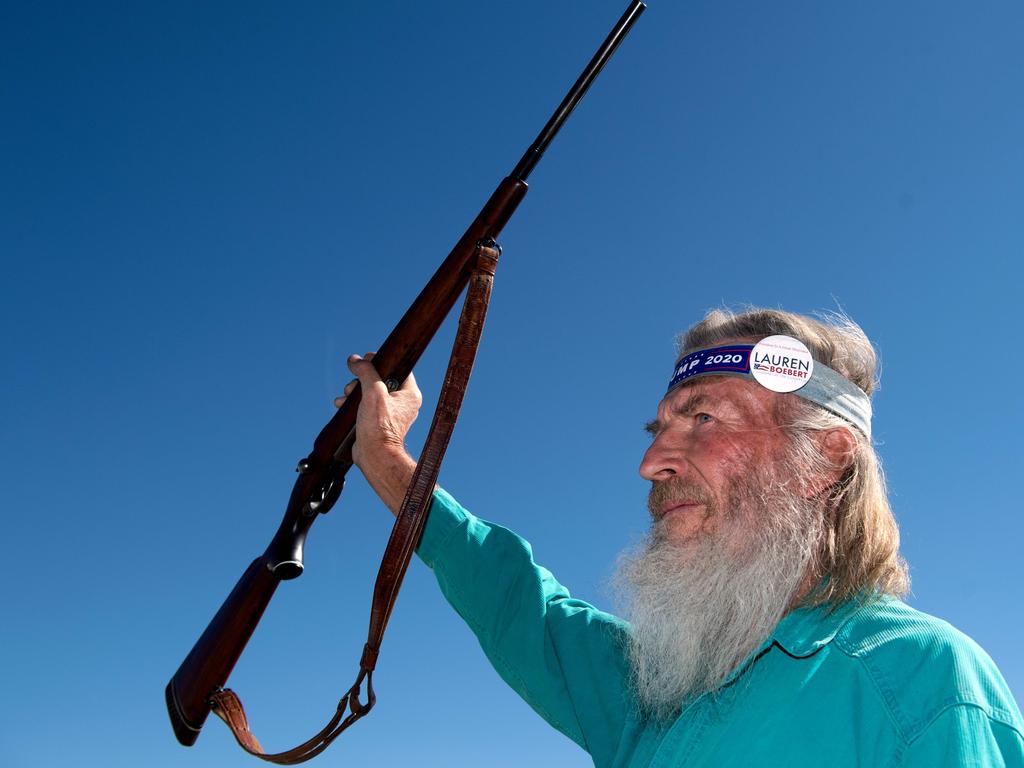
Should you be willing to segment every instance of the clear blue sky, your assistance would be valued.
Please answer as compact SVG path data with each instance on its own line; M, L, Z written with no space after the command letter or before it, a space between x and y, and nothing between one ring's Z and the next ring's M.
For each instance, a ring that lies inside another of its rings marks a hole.
M236 579L276 529L294 474L346 377L344 356L376 347L490 192L521 154L626 4L623 0L520 0L514 3L8 3L0 16L0 427L0 500L5 530L0 761L4 766L254 766L214 721L190 751L174 742L164 711L162 688ZM884 360L874 426L914 578L913 605L952 621L991 652L1019 700L1024 696L1021 602L1021 354L1017 348L1024 202L1024 5L1018 2L716 3L655 0L533 175L530 193L503 237L504 254L477 370L441 481L473 511L517 530L574 594L608 607L604 585L617 552L646 529L645 483L635 474L650 419L673 362L673 335L714 306L748 302L803 311L844 307L869 333ZM377 709L318 760L317 765L589 765L586 755L543 723L501 683L420 562L413 564L381 654ZM282 587L232 678L266 746L285 749L316 731L354 675L390 518L355 473L338 507L312 530L304 578ZM444 335L417 371L428 398L435 397L450 335Z

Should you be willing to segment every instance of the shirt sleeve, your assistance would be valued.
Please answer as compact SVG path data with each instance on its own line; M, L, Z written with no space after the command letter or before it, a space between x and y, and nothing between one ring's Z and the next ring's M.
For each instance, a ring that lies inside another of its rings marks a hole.
M1024 768L1024 735L1011 723L988 715L980 706L961 704L948 708L932 721L908 747L900 765L907 768Z
M431 513L417 552L433 571L447 600L471 628L496 671L545 720L590 753L597 766L611 764L626 720L627 696L626 690L627 668L623 650L628 624L572 596L550 573L533 561L531 545L509 530L474 517L441 489L435 491Z

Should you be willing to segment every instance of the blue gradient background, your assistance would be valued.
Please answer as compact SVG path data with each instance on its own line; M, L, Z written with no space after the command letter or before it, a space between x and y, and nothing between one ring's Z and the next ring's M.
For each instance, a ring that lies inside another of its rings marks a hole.
M56 3L43 1L0 9L0 498L4 527L0 764L7 766L253 766L214 721L191 751L175 744L163 710L163 687L235 580L276 529L294 474L345 379L345 354L375 348L502 176L510 169L622 10L622 0L412 3ZM605 585L617 552L646 530L645 485L636 472L650 418L672 365L674 334L714 306L747 302L804 311L844 307L877 343L884 364L875 427L915 584L911 604L950 620L990 651L1018 697L1024 696L1021 607L1019 265L1024 197L1024 7L1018 2L712 3L655 1L538 167L528 197L502 239L505 250L479 363L441 481L475 512L519 531L574 594L608 607ZM587 755L546 725L502 684L421 563L414 562L381 653L377 709L318 760L318 765L590 765ZM354 675L390 518L355 474L338 507L312 531L305 577L282 587L232 678L266 747L285 749L316 731ZM451 325L417 370L428 400L436 396Z

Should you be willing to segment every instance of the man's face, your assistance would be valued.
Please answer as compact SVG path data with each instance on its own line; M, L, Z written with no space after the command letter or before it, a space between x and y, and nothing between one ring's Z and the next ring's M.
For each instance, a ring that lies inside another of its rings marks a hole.
M775 423L774 409L776 394L753 382L732 377L713 376L700 379L671 391L659 404L656 419L647 425L654 439L640 464L640 475L652 482L649 507L657 528L670 538L677 541L694 540L721 530L735 510L730 509L730 490L757 469L763 473L785 450L785 436Z

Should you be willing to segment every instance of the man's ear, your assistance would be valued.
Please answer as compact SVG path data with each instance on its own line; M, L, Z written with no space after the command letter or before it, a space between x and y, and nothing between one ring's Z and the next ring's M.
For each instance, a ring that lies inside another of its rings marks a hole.
M843 427L837 427L816 433L814 438L829 468L819 480L822 487L816 488L818 492L837 483L849 467L853 464L857 441L850 429Z
M800 494L807 499L814 499L819 497L838 483L853 462L857 443L855 437L849 429L839 427L830 429L812 432L812 438L823 461L817 467L818 471L804 473L800 478Z

